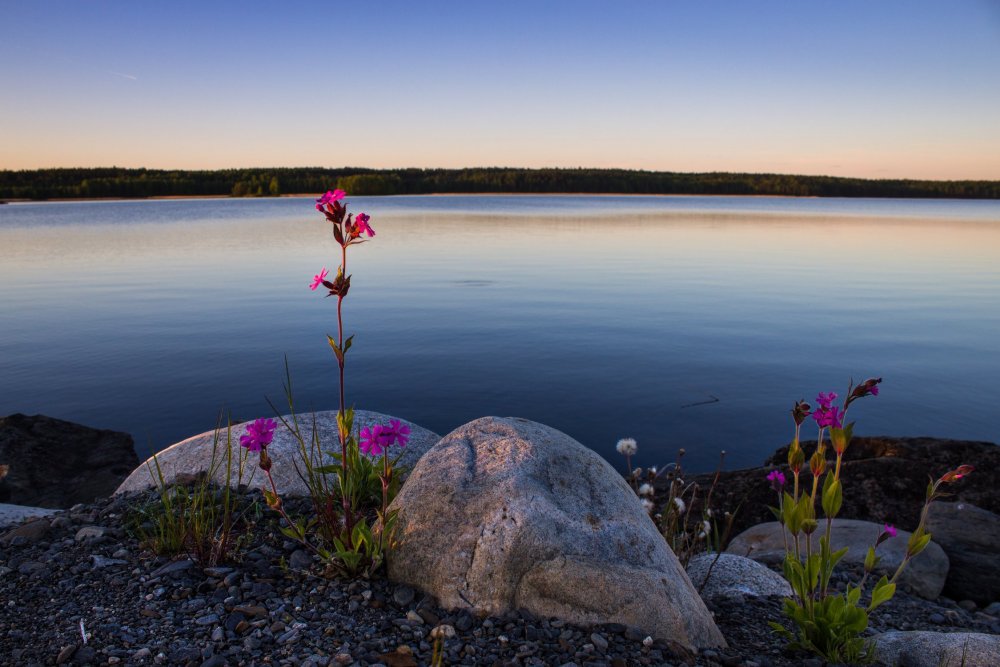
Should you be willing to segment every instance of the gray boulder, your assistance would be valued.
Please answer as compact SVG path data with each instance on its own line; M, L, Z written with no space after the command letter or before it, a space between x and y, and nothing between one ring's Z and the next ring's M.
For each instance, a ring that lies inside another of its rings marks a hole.
M971 504L959 502L934 502L929 509L927 527L933 538L944 550L950 560L950 567L945 585L945 594L957 600L970 599L984 606L1000 599L1000 570L996 567L1000 553L1000 516Z
M167 484L189 481L206 472L211 465L214 444L217 436L217 456L224 457L227 440L227 429L223 428L200 434L173 445L157 454L156 460ZM308 496L308 488L296 471L296 465L302 470L299 440L277 418L278 425L268 452L273 462L271 473L280 494L290 496ZM335 463L326 451L339 451L339 440L336 410L297 415L299 430L307 445L311 444L314 421L321 445L321 459L323 465ZM418 459L440 439L438 435L411 422L400 420L411 428L409 443L402 451L400 465L412 470ZM151 458L132 472L114 493L135 492L155 487L157 483L155 462ZM265 474L258 468L259 454L249 453L242 482L254 488L264 487L268 484ZM359 432L363 427L386 423L394 417L375 412L356 410L354 426ZM228 436L235 455L246 451L239 446L239 437L245 434L247 423L230 427ZM225 464L216 469L214 480L220 484L225 483ZM230 483L235 486L237 482L235 472ZM283 418L291 425L291 417L287 415Z
M718 554L710 553L702 553L692 558L687 568L687 574L703 599L781 596L792 596L792 590L783 577L764 565L749 558L727 553Z
M993 667L1000 664L1000 636L978 633L968 633L962 632L952 633L921 631L891 631L876 636L876 658L879 663L891 667Z
M928 599L935 599L941 594L949 569L948 557L939 545L932 541L925 550L912 559L902 573L898 582L901 586L908 586L917 594ZM727 549L728 553L746 556L754 560L771 565L783 563L785 552L782 528L777 522L768 522L751 527L733 539ZM848 519L834 519L832 531L832 549L837 550L845 546L850 549L841 563L852 565L862 565L869 546L873 545L884 526L870 522ZM889 539L878 548L877 555L882 558L876 572L892 575L903 559L910 533L899 529L897 537ZM821 519L819 528L812 536L814 549L819 549L819 539L825 530L825 520Z
M20 413L0 418L0 464L7 467L6 475L0 475L0 502L56 509L68 508L78 503L88 503L111 494L138 462L132 437L126 433L93 428L41 415L28 416Z
M482 615L497 615L522 608L542 617L558 617L577 624L620 623L640 628L651 635L690 646L725 646L725 641L679 563L623 478L601 457L555 429L525 419L488 417L467 423L446 436L421 459L392 505L399 513L395 544L387 559L390 578L433 594L445 608L463 608Z

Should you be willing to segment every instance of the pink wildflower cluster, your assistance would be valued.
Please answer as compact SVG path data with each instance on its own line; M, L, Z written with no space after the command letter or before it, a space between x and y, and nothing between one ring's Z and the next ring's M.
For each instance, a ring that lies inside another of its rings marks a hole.
M813 411L811 415L819 427L824 428L828 427L837 428L842 428L842 422L844 415L844 411L831 404L837 398L837 394L833 392L824 393L820 392L815 400L820 406L817 410Z
M246 434L240 437L240 445L251 451L255 452L263 450L272 442L277 423L272 419L259 418L247 426L246 430Z
M363 428L360 432L359 448L364 452L372 456L380 456L386 449L395 444L403 448L408 442L411 430L409 426L395 419L390 421L388 425L377 425Z

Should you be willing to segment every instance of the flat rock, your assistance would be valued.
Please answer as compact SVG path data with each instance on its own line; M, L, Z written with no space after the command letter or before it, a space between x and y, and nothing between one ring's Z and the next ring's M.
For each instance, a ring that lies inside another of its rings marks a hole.
M985 606L1000 599L1000 570L996 567L1000 553L1000 516L971 504L960 502L935 502L929 507L927 527L933 538L944 550L950 560L950 567L945 586L945 593L950 597L957 600L969 599Z
M728 553L717 554L703 553L693 557L687 566L687 574L703 599L780 596L791 596L792 590L784 578L769 568L752 559Z
M962 632L952 633L921 631L892 631L875 636L876 646L876 658L879 663L893 667L992 667L1000 664L1000 636L987 634Z
M939 545L932 540L925 550L911 560L900 576L898 584L911 586L915 593L927 599L936 599L943 590L949 567L948 557ZM757 561L773 565L783 562L785 553L784 540L780 524L772 521L748 529L734 538L727 549L727 553L745 556ZM834 518L831 536L832 549L837 550L846 546L850 549L841 563L862 566L869 546L873 545L884 526L872 522ZM891 576L903 559L910 533L899 529L897 537L889 539L878 548L877 555L882 559L876 570ZM825 531L825 520L821 519L819 529L812 535L814 549L818 550L820 537Z
M0 529L19 524L28 519L51 516L56 510L46 508L16 505L0 503Z
M463 425L437 443L419 462L391 507L399 511L395 546L388 558L388 577L434 595L444 607L498 616L519 608L541 617L555 617L583 625L618 623L642 628L654 636L692 646L725 646L725 641L680 564L623 478L602 457L555 429L525 419L485 417Z
M205 473L211 467L213 444L217 442L218 457L223 457L227 441L227 429L222 428L197 435L175 444L157 454L156 458L166 484L192 480ZM278 420L278 425L268 452L273 462L271 472L279 493L289 496L308 496L308 489L296 471L296 462L301 467L300 444L290 430ZM340 450L336 410L297 415L300 432L307 445L311 444L314 421L321 445L322 465L336 463L325 451ZM411 428L409 444L402 450L401 465L411 470L420 457L440 439L438 435L411 422L400 420ZM114 493L132 492L156 487L157 483L155 461L151 458L134 470ZM254 488L267 486L267 478L258 466L258 454L250 453L243 476L243 482ZM354 427L358 429L377 424L387 424L393 417L375 412L356 410ZM229 439L235 452L246 451L239 447L239 438L247 432L245 423L230 427ZM213 478L218 484L225 482L225 466L219 466ZM285 415L284 420L292 424L291 416ZM237 482L235 473L231 482L234 487Z
M93 428L41 415L28 416L20 413L0 418L0 464L8 466L6 477L0 483L0 502L57 509L70 507L78 503L92 502L96 498L109 496L138 463L132 437L125 433Z

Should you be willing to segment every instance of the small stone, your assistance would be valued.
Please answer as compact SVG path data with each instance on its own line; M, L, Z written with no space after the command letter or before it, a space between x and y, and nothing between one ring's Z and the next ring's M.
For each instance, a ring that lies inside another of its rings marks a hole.
M967 611L974 612L977 608L977 604L971 600L966 599L962 600L958 603L961 608Z
M150 618L160 618L161 616L160 612L155 609L151 607L145 607L139 610L140 615Z
M140 661L145 660L151 657L152 653L150 649L146 647L142 647L134 653L132 657L133 661Z
M208 567L203 569L204 574L209 577L220 578L224 577L230 573L233 572L233 568L225 567Z
M167 563L150 574L150 578L162 577L160 576L171 575L190 569L194 566L194 561L187 559L188 560L174 561Z
M927 618L930 622L938 625L942 625L946 623L946 618L942 614L938 613L933 613Z
M350 653L337 653L334 657L334 661L339 665L350 665L354 660Z
M127 564L127 561L115 558L109 558L95 554L91 556L95 570L113 566Z
M424 625L424 620L419 614L412 610L407 612L406 617L407 620L418 625Z
M106 529L99 526L85 526L78 531L75 536L75 541L80 542L87 540L91 540L103 537L105 535Z
M109 665L117 664L121 662L121 658L117 656L110 656L107 661Z
M590 638L591 642L599 652L603 653L607 650L608 646L608 641L602 634L598 633L591 633Z
M211 640L215 642L222 642L225 638L225 630L220 626L216 626L213 631L211 636Z
M294 570L306 570L310 568L313 562L312 554L303 549L298 549L292 553L288 560L289 567Z
M205 626L214 624L220 621L219 615L213 613L198 618L195 620L195 624Z
M63 664L71 659L79 646L76 644L72 644L62 648L58 654L56 660L56 664Z
M414 600L415 592L411 587L405 586L398 586L393 594L393 599L396 604L402 607L410 604Z

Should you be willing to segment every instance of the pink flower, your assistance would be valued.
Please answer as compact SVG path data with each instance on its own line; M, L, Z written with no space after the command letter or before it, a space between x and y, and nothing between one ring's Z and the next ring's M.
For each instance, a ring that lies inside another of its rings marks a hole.
M830 408L832 402L836 399L838 395L833 392L826 393L820 392L817 397L816 401L821 407L826 409Z
M378 425L373 426L363 428L360 432L359 448L368 455L373 456L378 456L382 454L383 450L391 444L391 439L388 443L384 426Z
M888 537L896 537L898 533L896 527L891 524L886 523L884 526L884 532L890 536Z
M786 482L786 477L780 470L774 470L767 475L767 479L771 484L772 489L779 493Z
M335 189L335 190L326 192L326 193L316 200L316 207L321 212L326 205L344 198L346 194L343 190Z
M355 219L358 235L365 232L370 237L375 236L375 233L368 223L371 217L365 213L359 213Z
M388 429L384 430L391 436L392 440L401 447L405 447L408 442L411 431L409 426L400 422L399 420L390 420ZM392 445L392 442L387 443Z
M324 267L319 274L315 275L313 281L310 286L310 289L314 291L322 284L328 274L328 270Z
M823 428L827 427L838 428L842 428L842 420L845 413L836 407L830 406L825 406L820 409L815 411L811 415L819 427ZM833 394L834 398L837 395Z
M277 423L272 419L259 418L247 426L246 430L246 434L240 437L240 445L246 448L250 451L260 451L265 448L272 442Z

